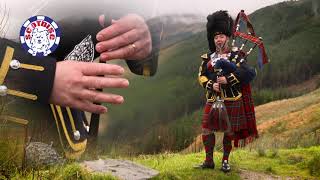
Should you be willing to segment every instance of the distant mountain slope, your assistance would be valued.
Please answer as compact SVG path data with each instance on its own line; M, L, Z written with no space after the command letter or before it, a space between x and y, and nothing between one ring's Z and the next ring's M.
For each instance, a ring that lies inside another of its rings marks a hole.
M261 88L272 87L283 87L289 84L295 84L310 78L320 72L320 62L317 57L319 56L320 48L320 8L318 0L301 0L299 1L289 1L266 7L258 10L251 14L250 17L253 24L258 35L263 37L269 57L271 61L259 75L255 82L255 86Z
M269 148L276 147L294 148L299 147L307 147L320 144L320 89L313 92L303 96L291 99L278 101L266 104L258 107L257 110L257 118L259 118L259 125L258 130L264 135L256 142L259 147L264 142L264 146Z
M174 45L161 51L159 61L161 62L156 76L152 77L146 77L130 75L130 88L121 90L114 91L125 96L125 104L118 106L109 106L108 123L108 128L106 132L106 138L114 138L118 136L122 137L127 135L131 138L145 134L148 128L160 123L170 122L183 114L187 112L191 112L199 108L203 102L203 91L197 81L197 73L201 60L200 55L206 51L206 40L201 32L187 40Z

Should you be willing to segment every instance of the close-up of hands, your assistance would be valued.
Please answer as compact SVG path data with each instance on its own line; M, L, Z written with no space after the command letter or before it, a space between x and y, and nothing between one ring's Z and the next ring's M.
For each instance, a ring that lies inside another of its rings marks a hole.
M107 108L102 105L98 105L94 104L95 102L104 103L119 104L123 103L124 99L122 96L114 94L96 91L95 89L112 88L126 88L129 84L128 80L120 77L124 73L124 69L117 65L98 63L91 63L68 61L63 61L57 63L55 76L54 83L50 99L50 103L58 105L70 107L90 112L99 113L103 113L107 112Z
M106 61L114 59L139 60L146 58L151 52L152 48L152 42L150 32L147 25L142 17L138 15L134 14L129 14L117 20L111 20L111 25L98 32L96 38L98 42L96 46L96 50L100 53L100 61ZM103 14L99 18L99 22L102 27L106 26L105 25L105 18Z
M107 110L106 106L94 104L95 103L104 103L121 104L124 100L122 96L103 92L96 91L96 89L111 88L126 88L129 84L128 80L120 77L124 72L124 69L118 65L114 65L101 63L86 63L67 61L57 63L53 89L51 95L50 102L57 105L66 106L94 113L105 113ZM104 23L106 18L102 14L98 19L99 23L103 28L96 36L98 43L96 46L96 50L100 53L100 61L106 61L114 59L124 59L141 60L145 58L151 53L152 45L151 36L148 27L143 18L135 14L129 14L117 20L111 20L111 25L106 27Z

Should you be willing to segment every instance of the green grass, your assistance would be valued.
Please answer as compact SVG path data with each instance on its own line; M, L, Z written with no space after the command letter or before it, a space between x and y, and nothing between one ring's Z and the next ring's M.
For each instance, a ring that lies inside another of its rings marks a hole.
M161 173L153 179L240 179L239 173L239 169L243 169L251 171L255 171L269 174L271 173L283 177L294 177L306 179L313 179L320 178L320 175L317 169L320 164L320 146L314 146L316 147L291 149L269 150L265 150L265 154L260 154L257 150L239 149L231 153L230 162L233 169L231 173L225 174L219 171L222 153L215 153L216 170L198 170L193 168L194 165L202 163L204 159L204 152L184 155L182 154L164 154L158 155L140 156L134 159L137 162L154 169L158 170Z
M57 166L55 166L48 168L40 170L36 170L30 169L22 171L20 171L16 170L14 173L10 174L10 179L14 179L19 180L23 179L28 180L34 179L53 180L69 180L73 179L82 180L117 180L117 178L109 174L95 173L91 173L82 168L78 163L68 163L68 164ZM3 178L0 171L0 180L5 179L3 175Z
M159 171L159 175L151 179L171 180L188 179L192 180L221 179L228 179L232 180L236 179L240 179L240 169L255 172L276 175L282 177L291 177L303 179L319 179L320 175L319 171L320 165L320 145L307 148L286 149L250 150L249 148L237 149L233 151L230 156L230 163L232 168L231 172L226 174L220 171L222 152L215 152L214 156L216 167L214 170L210 169L206 170L194 169L194 166L202 163L205 157L204 152L187 154L175 153L177 154L166 153L155 155L141 155L130 159L140 164ZM103 179L115 180L118 179L109 174L101 174L91 173L85 170L77 163L68 163L66 164L36 171L32 170L18 171L10 175L11 179L88 179L92 179L94 180ZM3 178L0 172L0 179Z
M240 179L240 177L237 172L238 171L233 171L229 174L225 174L218 169L220 164L218 158L215 158L215 160L217 167L215 170L207 169L209 170L194 169L193 166L197 165L202 163L204 158L204 153L197 153L193 154L165 154L145 156L140 156L134 160L139 163L151 168L158 170L161 173L156 177L152 179L166 179L170 180L177 179L204 179L202 180L209 179ZM221 159L221 155L220 153L216 155Z

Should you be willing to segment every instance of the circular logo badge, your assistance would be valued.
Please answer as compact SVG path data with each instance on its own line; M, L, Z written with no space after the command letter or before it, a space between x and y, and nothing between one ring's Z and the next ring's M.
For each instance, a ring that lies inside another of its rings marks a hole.
M23 48L28 52L34 56L40 56L38 57L46 56L51 53L57 48L60 41L60 30L56 22L51 19L51 18L44 16L34 16L25 21L21 28L20 33L20 40Z

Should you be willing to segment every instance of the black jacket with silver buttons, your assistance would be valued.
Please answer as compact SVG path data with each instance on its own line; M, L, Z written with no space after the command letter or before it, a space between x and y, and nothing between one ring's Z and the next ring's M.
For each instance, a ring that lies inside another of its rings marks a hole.
M23 50L20 44L3 38L0 39L0 60L1 64L0 73L0 91L1 101L6 103L1 106L5 109L1 115L0 124L11 118L24 119L23 123L27 122L28 131L27 140L33 142L40 141L49 144L53 143L53 147L55 147L69 158L76 158L84 152L87 144L88 124L84 112L77 110L53 105L48 103L54 80L56 64L57 60L63 60L73 49L78 44L89 35L91 35L94 45L96 44L95 37L96 33L102 29L97 20L98 14L95 14L94 18L88 18L69 15L57 22L60 27L62 32L61 41L56 51L48 57L34 57ZM147 22L152 35L153 47L152 54L144 60L140 61L127 61L128 66L132 72L142 75L153 75L156 71L160 37L160 24L151 20ZM42 15L47 15L44 11ZM97 52L94 57L97 57Z

